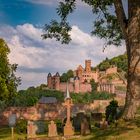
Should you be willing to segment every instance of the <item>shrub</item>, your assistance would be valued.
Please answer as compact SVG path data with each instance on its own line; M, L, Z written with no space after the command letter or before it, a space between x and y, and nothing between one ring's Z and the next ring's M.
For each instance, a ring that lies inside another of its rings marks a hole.
M27 132L27 120L23 119L21 119L17 121L16 126L15 128L17 133L22 134L20 133L26 134Z
M116 100L112 100L108 106L106 108L106 114L105 112L106 116L106 121L107 119L108 123L114 123L118 118L117 114L118 116L117 112L118 106L118 102Z

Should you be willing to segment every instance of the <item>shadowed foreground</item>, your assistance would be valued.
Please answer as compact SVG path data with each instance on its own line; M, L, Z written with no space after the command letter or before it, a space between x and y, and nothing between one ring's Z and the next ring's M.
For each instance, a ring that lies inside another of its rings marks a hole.
M120 120L117 127L115 126L111 126L108 128L104 130L101 130L98 128L93 127L91 135L78 137L79 138L71 139L74 140L105 140L140 140L140 116L137 116L135 120L127 122L122 121ZM3 127L5 128L0 128L0 140L11 140L10 133L10 128L8 127ZM26 139L26 135L16 134L14 140L24 140ZM44 137L44 135L38 135L38 137ZM42 139L44 140L44 138Z

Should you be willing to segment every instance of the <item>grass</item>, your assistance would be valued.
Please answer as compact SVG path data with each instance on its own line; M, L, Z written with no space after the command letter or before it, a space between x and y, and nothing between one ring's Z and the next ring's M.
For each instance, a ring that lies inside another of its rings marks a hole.
M0 140L12 140L11 133L11 128L9 127L0 127ZM26 135L25 134L19 135L21 134L14 133L14 140L21 140L25 139Z
M111 126L108 128L104 130L102 130L98 128L93 127L92 130L91 134L87 136L80 136L80 138L71 139L74 140L140 140L140 116L137 116L137 118L135 120L127 122L125 122L122 120L119 121L117 127L113 126ZM11 137L11 131L9 127L0 127L0 140L12 140ZM26 136L27 135L20 135L16 133L15 132L14 139L15 140L25 140ZM45 135L40 135L37 137L45 137Z
M119 123L117 127L113 126L108 128L104 130L98 129L100 128L95 128L95 127L93 128L91 134L87 136L81 136L79 140L136 140L140 140L140 116L135 119L135 120L127 122L121 121ZM74 140L78 140L79 139L72 139Z

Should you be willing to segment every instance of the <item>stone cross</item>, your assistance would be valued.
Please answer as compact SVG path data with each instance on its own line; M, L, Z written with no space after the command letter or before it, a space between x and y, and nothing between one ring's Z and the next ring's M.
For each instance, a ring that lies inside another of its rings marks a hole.
M66 123L64 127L64 136L70 136L74 135L74 130L72 124L70 120L71 112L71 107L73 106L72 99L70 97L68 89L68 83L67 85L67 95L65 99L65 103L64 101L63 106L65 106L67 111L67 118Z
M67 118L66 123L69 123L70 122L71 110L72 105L73 107L72 99L71 98L67 98L63 104L64 107L65 105L67 112Z
M55 123L53 122L55 121L51 121L51 122L48 126L48 136L51 137L56 137L58 135L57 132L57 128Z

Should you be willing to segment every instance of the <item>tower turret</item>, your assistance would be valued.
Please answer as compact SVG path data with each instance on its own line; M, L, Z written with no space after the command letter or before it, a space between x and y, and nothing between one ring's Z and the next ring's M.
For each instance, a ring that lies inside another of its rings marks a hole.
M52 76L50 72L47 77L47 82L48 88L50 88L51 90L52 86Z
M60 76L58 72L57 72L55 76L55 88L56 90L60 90Z
M74 88L75 86L74 91L75 93L79 93L80 91L80 84L79 77L77 75L74 79Z
M91 72L91 60L85 60L85 71L87 72Z

